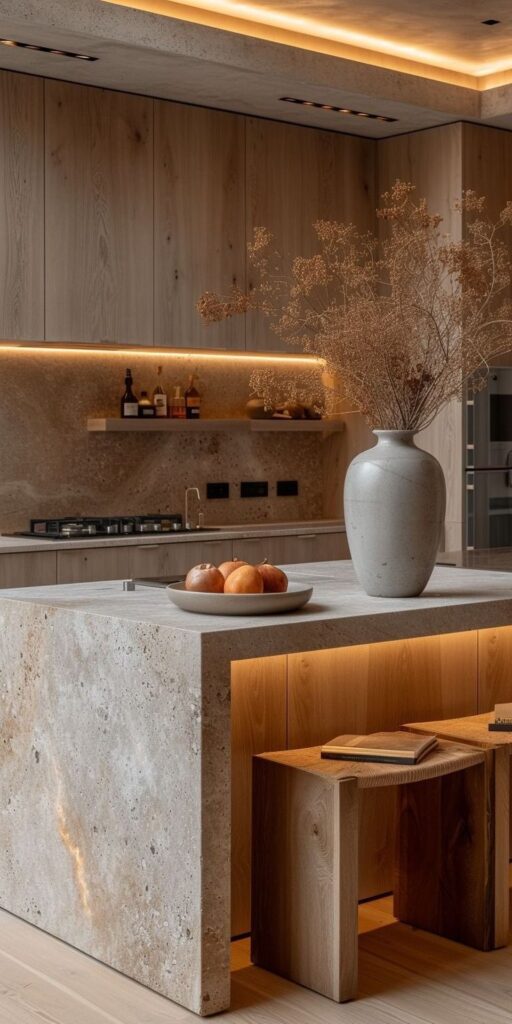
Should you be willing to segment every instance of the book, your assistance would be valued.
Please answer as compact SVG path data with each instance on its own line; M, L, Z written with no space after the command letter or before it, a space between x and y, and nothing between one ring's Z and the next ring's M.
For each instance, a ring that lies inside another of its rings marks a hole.
M495 705L495 721L488 724L489 731L508 731L512 732L512 703L501 703Z
M367 735L344 735L338 736L321 747L321 757L331 759L402 764L417 764L439 744L435 735L418 735L406 732L380 732Z

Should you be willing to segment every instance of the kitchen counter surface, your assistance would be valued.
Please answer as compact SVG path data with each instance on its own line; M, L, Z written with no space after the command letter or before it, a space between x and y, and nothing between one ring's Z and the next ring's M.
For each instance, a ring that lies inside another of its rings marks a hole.
M503 547L501 548L479 549L475 550L444 552L438 556L437 564L441 565L492 571L499 571L508 572L512 571L512 547Z
M226 1009L230 1003L231 743L231 667L233 661L512 624L512 585L508 573L437 567L424 594L414 599L371 599L360 590L349 561L289 566L290 578L315 586L312 603L299 612L283 616L238 618L190 615L175 608L160 588L124 592L120 581L4 591L0 597L0 700L2 708L2 765L0 795L4 841L0 846L1 905L7 910L71 944L195 1012L206 1016ZM464 662L453 661L453 673L464 672Z
M204 530L162 535L156 534L138 534L133 536L113 537L98 537L93 540L62 540L54 541L4 535L0 535L0 555L4 553L20 553L105 547L121 547L145 544L158 544L181 543L200 540L233 539L249 537L282 536L302 535L306 532L325 533L345 532L344 523L340 520L315 520L315 521L260 523L222 526Z

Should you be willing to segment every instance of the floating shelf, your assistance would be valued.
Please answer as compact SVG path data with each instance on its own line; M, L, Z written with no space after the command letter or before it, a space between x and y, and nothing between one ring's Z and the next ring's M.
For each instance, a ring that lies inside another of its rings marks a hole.
M344 421L338 418L317 420L255 419L209 419L189 420L156 418L152 419L88 418L86 429L90 432L110 432L114 433L135 432L186 432L190 433L205 432L267 432L274 433L295 432L299 433L306 432L325 433L340 432L344 430Z

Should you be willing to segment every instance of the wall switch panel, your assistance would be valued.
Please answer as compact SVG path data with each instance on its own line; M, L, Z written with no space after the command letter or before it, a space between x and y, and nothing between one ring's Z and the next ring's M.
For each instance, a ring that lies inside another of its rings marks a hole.
M214 482L206 484L206 496L208 500L223 499L228 499L230 490L229 483L225 482Z
M298 482L297 480L279 480L277 483L276 492L277 496L298 496L299 491Z
M241 498L261 498L268 497L268 481L248 481L246 482L241 482L240 487L240 494Z

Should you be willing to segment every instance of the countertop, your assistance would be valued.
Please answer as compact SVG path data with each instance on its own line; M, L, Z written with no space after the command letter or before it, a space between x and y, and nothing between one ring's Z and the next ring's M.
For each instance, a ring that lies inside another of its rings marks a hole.
M235 539L248 537L283 536L301 535L308 532L321 533L345 532L344 523L340 520L315 520L311 521L264 523L219 526L209 529L205 526L204 530L162 535L152 534L117 537L98 537L93 540L82 539L55 541L0 535L0 554L13 553L21 553L105 547L123 547L132 545L181 543L219 539Z
M512 572L512 547L503 547L501 548L480 549L464 551L454 551L444 552L439 555L437 561L437 565L453 566L459 568L467 568L494 571Z
M357 581L350 560L285 566L290 580L315 587L310 605L297 612L284 615L237 617L188 614L172 605L164 590L145 587L124 593L121 581L64 585L2 591L0 604L14 600L58 610L64 609L77 614L98 616L193 634L205 638L222 633L238 657L254 657L270 653L275 649L282 653L382 641L417 636L461 631L512 624L512 582L508 573L437 567L425 591L417 598L389 599L373 598L366 595Z

